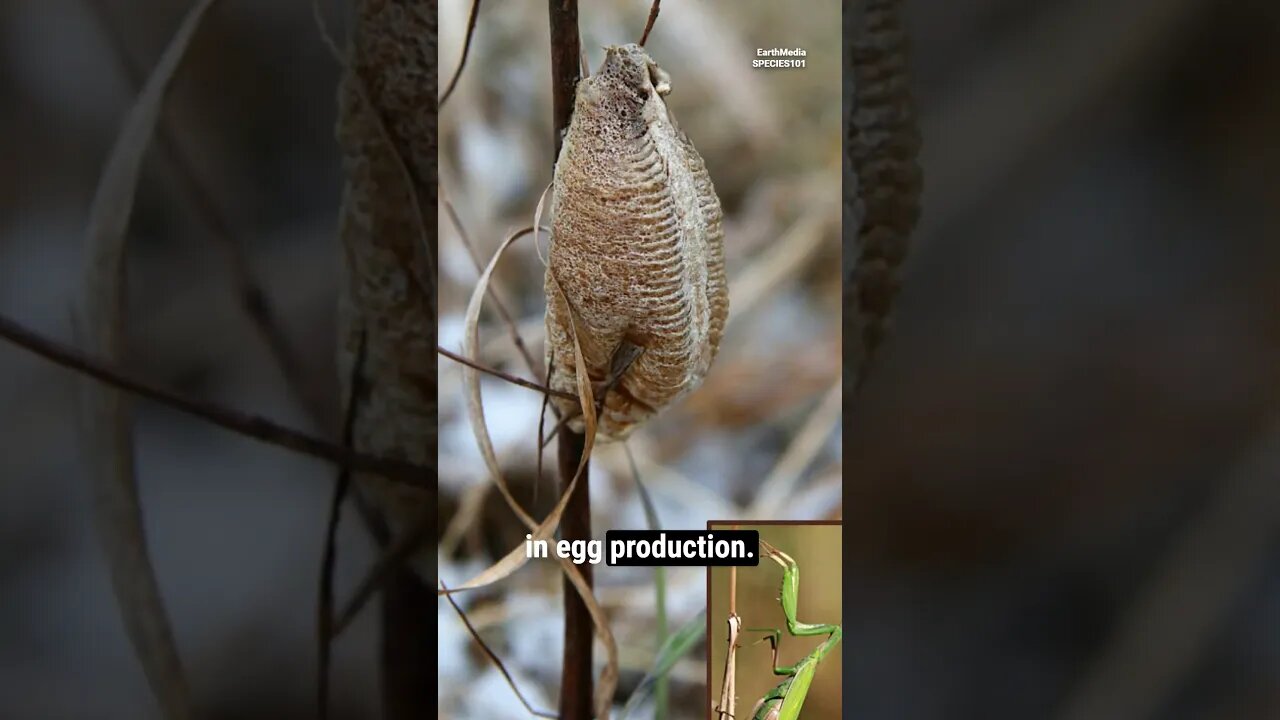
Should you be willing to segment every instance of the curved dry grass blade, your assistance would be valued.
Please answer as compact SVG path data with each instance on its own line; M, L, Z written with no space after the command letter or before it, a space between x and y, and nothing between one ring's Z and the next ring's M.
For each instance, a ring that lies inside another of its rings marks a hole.
M608 720L613 694L617 684L619 663L616 644L602 609L582 574L567 560L561 562L570 580L578 591L596 627L600 638L605 646L608 659L596 687L596 716L602 720ZM575 358L575 376L584 423L584 442L579 464L571 481L565 489L563 501L571 497L577 482L588 466L597 432L597 417L592 386L580 344L576 314L557 278L551 273L556 292L569 311L571 340Z
M272 300L255 273L244 244L233 235L231 222L215 200L215 193L207 180L200 174L161 117L157 122L156 151L173 166L177 194L189 205L197 218L221 250L239 299L240 308L260 337L296 399L321 428L337 425L336 408L329 407L330 389L305 367L300 350L285 331L285 325ZM117 58L132 91L140 89L145 79L145 69L134 58L127 39L102 0L86 2Z
M529 529L533 540L547 540L553 534L580 478L588 464L596 433L596 416L591 385L578 341L575 319L572 325L579 398L585 425L585 445L577 470L551 513L539 524L524 509L514 497L502 474L484 416L478 371L467 364L463 371L469 417L477 445L494 482L512 510ZM597 628L597 634L606 648L608 659L597 687L597 717L607 719L618 673L617 647L602 610L580 570L568 560L561 560L562 568L582 598ZM499 247L481 275L472 293L465 316L464 354L474 361L477 353L479 316L489 281L502 256L516 240L533 232L533 228L525 228L509 236ZM464 583L441 593L465 591L489 585L511 575L528 561L523 542L499 561ZM556 283L561 298L568 302Z
M503 676L527 712L536 717L547 718L551 720L556 720L557 714L535 709L525 697L499 657L481 637L465 613L448 592L448 588L443 581L439 581L440 586L445 592L444 597L453 609L469 633L482 650Z
M548 183L541 194L535 208L533 227L544 231L541 221L544 205L547 195L551 188L551 184ZM548 266L549 262L548 257L543 255L541 247L538 243L536 233L535 235L535 251L544 268ZM549 230L546 231L549 236Z
M538 440L535 452L535 474L533 490L532 505L537 506L539 489L543 481L543 458L546 414L549 406L549 395L544 393L540 409L537 434ZM554 349L550 349L543 385L549 387L552 369L554 366Z
M513 496L501 472L484 415L478 372L470 363L463 366L463 375L468 413L474 436L489 473L503 496L522 523L531 528L538 525ZM468 304L464 319L463 357L477 363L479 316L491 277L505 251L518 239L533 232L533 228L524 228L507 237L494 254L478 280ZM545 536L534 539L544 539L554 532L554 526Z
M123 392L97 383L85 383L83 394L93 493L93 511L107 559L113 588L129 638L165 717L172 720L194 718L192 699L149 555L135 473L132 420ZM200 22L217 0L201 0L188 12L133 105L112 148L91 207L87 231L83 315L87 348L115 363L123 353L124 256L127 232L143 160L160 116L163 101Z
M477 23L480 6L480 0L473 0L467 26L463 50L458 66L438 104L438 108L442 108L454 90L465 67Z
M489 295L499 316L507 326L512 342L525 361L531 373L536 377L540 374L541 366L533 355L524 339L497 286L491 282L489 290ZM483 272L483 266L476 249L455 208L449 199L443 187L439 187L438 192L440 200L446 211L477 272Z

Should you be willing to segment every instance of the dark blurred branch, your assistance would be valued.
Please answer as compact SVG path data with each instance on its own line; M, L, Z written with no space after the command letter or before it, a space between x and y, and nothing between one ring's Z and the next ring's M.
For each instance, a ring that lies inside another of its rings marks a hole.
M243 245L233 236L228 219L213 200L213 192L195 168L162 116L155 137L157 150L174 167L179 194L186 198L199 220L209 231L221 249L230 269L242 309L249 318L274 359L291 391L321 428L331 432L334 424L333 409L330 403L331 389L318 382L308 382L301 355L288 336L268 295L254 274ZM86 3L95 16L130 85L139 89L145 78L145 71L133 56L119 28L114 22L102 0L90 0Z
M441 109L453 92L465 67L477 23L481 3L480 0L473 0L469 16L464 45L458 66L438 104Z
M425 487L433 487L434 472L402 460L364 454L323 439L314 437L280 425L261 417L190 398L151 385L62 343L42 336L5 317L0 316L0 337L56 364L134 394L188 414L223 428L263 442L324 460L355 471L378 473L403 483Z
M317 704L318 720L327 720L329 713L329 689L331 658L334 595L333 588L337 551L336 535L341 515L342 504L350 488L351 472L343 467L336 480L330 502L320 574L317 615L318 664L317 671ZM351 448L358 409L364 392L363 373L367 351L367 333L362 333L356 358L350 374L342 437L342 447Z
M359 582L350 599L343 604L330 627L331 637L337 637L350 625L378 590L384 590L394 583L396 575L407 570L406 563L415 551L419 550L432 527L432 518L424 515L401 535L392 541L375 564Z

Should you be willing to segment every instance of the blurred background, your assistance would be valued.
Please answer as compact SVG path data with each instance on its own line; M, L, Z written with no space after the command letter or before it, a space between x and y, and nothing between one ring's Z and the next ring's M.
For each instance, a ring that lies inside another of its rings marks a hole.
M847 421L845 709L856 718L1088 718L1091 707L1122 708L1117 718L1272 718L1280 713L1280 557L1275 538L1275 360L1280 338L1275 289L1280 105L1280 7L1264 0L958 0L908 3L925 143L925 210L898 307L895 334ZM177 80L165 118L183 163L158 150L147 164L131 229L131 368L161 384L319 433L330 425L336 402L298 403L241 309L224 250L182 178L184 162L246 253L300 356L308 387L333 388L334 312L339 256L333 234L342 178L332 134L337 69L317 37L308 3L224 3L207 18ZM139 403L137 443L152 552L194 687L214 718L310 717L313 612L330 468ZM12 347L0 348L0 717L142 719L156 714L122 631L89 518L72 376ZM126 66L151 67L189 4L175 0L0 1L0 312L68 341L88 206L103 160L136 88ZM768 468L820 411L836 369L832 252L781 252L758 281L762 297L701 391L673 412L670 428L633 447L665 525L680 528L719 513L754 509L746 469ZM713 42L728 35L746 47L790 43L750 28L831 26L820 11L668 1L650 43L673 79L677 115L707 158L730 215L731 279L794 236L833 231L795 228L825 193L812 158L830 152L789 123L804 90L752 99L740 65L717 69ZM483 254L526 217L550 170L544 16L513 1L484 4L470 66L441 121L442 184ZM526 569L498 594L468 599L473 620L534 688L553 686L555 668L519 660L558 655L558 578ZM336 644L335 717L364 718L377 712L373 624L368 615ZM515 701L442 606L440 673L471 679L467 700L502 703L461 716L507 718ZM839 451L827 439L784 500L764 504L775 517L839 514ZM475 474L466 425L442 393L442 490L442 517L453 517ZM470 573L517 532L505 508L487 498L479 534L459 534L441 569L447 581ZM651 633L651 577L610 572L600 592L622 638ZM602 452L593 490L604 527L644 527L623 461ZM646 2L582 14L587 51L639 35ZM527 392L486 385L488 404L509 402L512 476L532 452ZM474 270L442 226L442 313L457 315ZM513 253L501 281L523 318L536 318L537 258ZM371 559L364 531L348 516L339 541L340 595ZM441 75L449 77L459 55L466 4L441 5ZM670 575L672 618L689 617L701 604L702 572ZM486 326L486 357L514 368L499 325ZM651 658L652 638L624 660L624 690ZM526 116L517 140L467 119L471 112L491 125ZM702 661L677 666L672 682L692 693ZM463 160L463 147L491 159L490 143L511 165ZM734 110L720 130L698 108ZM781 76L798 87L819 76L816 68ZM750 142L780 132L782 146ZM802 104L809 124L823 111Z

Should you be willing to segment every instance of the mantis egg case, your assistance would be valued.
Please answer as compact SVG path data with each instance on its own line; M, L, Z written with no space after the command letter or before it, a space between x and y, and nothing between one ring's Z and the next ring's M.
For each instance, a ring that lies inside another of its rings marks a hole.
M553 217L546 284L547 350L551 388L577 394L572 321L591 381L606 382L621 348L635 348L639 354L607 395L599 420L599 432L605 438L619 438L700 384L717 353L729 306L724 266L721 206L701 156L677 125L663 98L672 90L669 76L636 44L608 48L601 68L577 86L574 110L557 162L552 187ZM561 412L571 416L578 408L575 401L553 397ZM582 431L580 416L570 427Z

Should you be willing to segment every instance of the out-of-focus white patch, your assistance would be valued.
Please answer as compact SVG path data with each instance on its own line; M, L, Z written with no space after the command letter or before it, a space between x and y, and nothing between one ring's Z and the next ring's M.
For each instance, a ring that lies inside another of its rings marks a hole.
M541 408L541 397L534 391L514 386L497 378L481 378L481 395L489 434L500 463L505 463L508 457L518 453L533 457L536 441L537 416ZM489 475L480 452L469 419L464 415L441 429L440 442L441 479L444 484L460 483L464 486L489 481Z
M558 676L558 663L548 663L547 658L561 658L563 651L563 619L559 603L544 595L513 592L508 601L507 606L510 612L506 622L506 635L509 645L509 662L536 677L549 681Z
M445 251L440 253L441 259L441 267L445 277L463 286L470 286L479 279L479 272L457 232L450 222L448 230L441 239L445 246Z
M497 669L491 666L473 681L462 703L462 713L458 716L477 720L527 720L529 713L521 703L515 692ZM539 688L517 669L508 666L512 680L535 709L554 712L554 708Z
M471 665L467 652L467 646L472 640L457 615L447 602L442 602L438 609L438 679L443 680L452 680L463 681L472 674Z
M5 65L13 70L24 91L54 106L65 116L95 127L116 123L128 100L129 93L100 28L82 3L17 2L7 4L5 22L0 24L0 32L4 33L0 46L5 56Z
M480 559L474 559L460 563L452 560L442 554L438 553L437 560L437 571L439 580L444 582L449 587L460 584L473 577L483 570L486 566ZM469 594L463 593L455 596L455 600L465 609L469 603Z
M440 346L453 351L461 353L465 335L465 319L463 315L457 314L450 314L442 317L437 323L437 341ZM442 358L439 362L439 373L453 372L456 368L457 362L447 358Z
M525 179L531 170L523 148L516 137L512 134L498 132L483 122L472 122L457 127L462 168L466 174L467 187L475 207L493 208L502 207L525 192Z
M81 217L84 209L56 206L48 208L32 208L17 217L14 225L0 229L0 308L16 320L60 340L72 340L70 332L71 307L78 298L84 226L70 219Z

